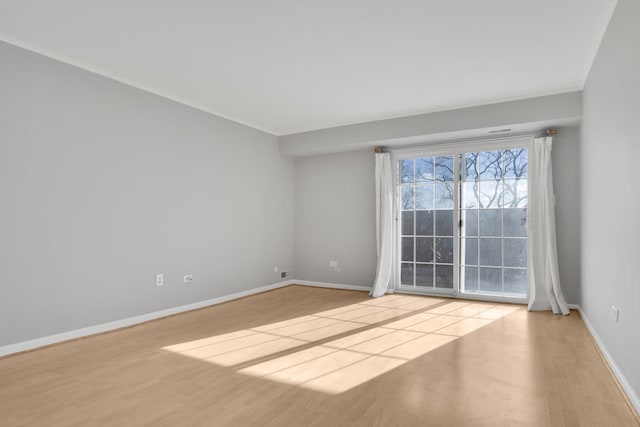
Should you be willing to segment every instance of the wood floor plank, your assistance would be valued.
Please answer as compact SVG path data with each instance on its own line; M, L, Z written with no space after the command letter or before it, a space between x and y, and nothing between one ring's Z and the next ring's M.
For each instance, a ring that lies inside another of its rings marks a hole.
M120 330L0 359L0 426L413 426L639 426L596 348L579 314L573 310L570 316L527 312L523 306L400 295L371 299L363 292L292 286Z

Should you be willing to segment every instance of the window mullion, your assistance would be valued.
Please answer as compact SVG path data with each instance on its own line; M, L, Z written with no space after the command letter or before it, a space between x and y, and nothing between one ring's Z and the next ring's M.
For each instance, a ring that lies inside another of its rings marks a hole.
M460 234L460 193L459 189L460 187L459 166L460 154L453 154L454 159L453 164L454 171L453 176L453 184L454 188L453 195L453 212L454 216L453 219L454 223L453 232L453 260L454 264L453 269L453 293L455 294L459 293L459 283L460 273L459 268L460 240L459 242Z

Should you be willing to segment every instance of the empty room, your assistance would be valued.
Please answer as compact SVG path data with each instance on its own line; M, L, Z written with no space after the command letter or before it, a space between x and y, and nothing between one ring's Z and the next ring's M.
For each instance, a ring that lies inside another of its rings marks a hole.
M631 267L640 260L640 175L633 164L640 159L640 8L639 0L335 1L254 0L168 1L0 0L0 426L640 426L640 282Z

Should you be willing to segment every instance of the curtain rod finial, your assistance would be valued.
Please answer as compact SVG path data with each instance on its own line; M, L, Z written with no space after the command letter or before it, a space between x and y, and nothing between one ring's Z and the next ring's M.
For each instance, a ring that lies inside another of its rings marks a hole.
M545 131L547 136L557 135L558 132L557 129L549 129Z
M375 147L374 149L374 153L381 153L385 152L384 148L382 147Z

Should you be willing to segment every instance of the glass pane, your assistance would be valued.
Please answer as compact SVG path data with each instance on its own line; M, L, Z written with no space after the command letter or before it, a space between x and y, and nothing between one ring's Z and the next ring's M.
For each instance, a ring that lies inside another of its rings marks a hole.
M502 178L502 151L491 151L489 152L485 152L479 153L478 162L479 176L481 180L489 180L494 179L494 180Z
M463 202L462 207L475 209L479 207L479 183L475 181L473 182L465 182L463 185Z
M435 243L435 256L436 262L441 263L453 263L453 238L436 238Z
M506 177L523 178L527 178L527 149L523 148L519 149L506 150L504 153L504 166L505 170L504 175Z
M413 235L414 233L414 211L403 211L402 214L402 235Z
M478 210L465 210L462 212L463 216L464 235L469 236L478 236Z
M412 237L403 237L402 240L402 261L413 261L414 259L414 238Z
M453 208L453 196L454 194L453 183L436 183L436 192L435 197L436 209L449 209Z
M528 184L526 180L505 180L504 184L502 205L506 208L527 207L528 199Z
M463 240L465 249L464 264L469 265L478 265L478 239L474 238L468 238Z
M409 263L402 263L401 266L401 284L404 285L408 285L413 286L413 264Z
M407 160L402 160L401 162L402 178L402 183L410 183L414 182L414 161L413 159L409 159Z
M527 292L527 271L524 269L504 269L504 290L505 294L515 294L519 296L524 296Z
M504 236L511 237L527 237L526 218L526 209L516 208L518 209L504 209Z
M479 244L479 259L480 265L489 266L502 266L502 239L497 238L493 239L485 239L481 238Z
M414 185L403 185L401 191L401 202L402 210L414 210Z
M433 262L433 247L434 239L431 237L420 237L416 239L416 261L421 262Z
M416 264L416 286L424 286L433 287L433 265L427 264Z
M466 267L464 270L465 277L464 278L463 290L470 292L477 292L478 288L478 267Z
M484 292L501 293L502 291L502 268L495 268L479 267L479 290Z
M434 159L430 157L431 158L420 158L416 159L416 182L428 182L434 180Z
M453 236L453 221L454 223L453 214L453 210L439 210L435 211L436 235L441 236Z
M503 185L501 181L483 181L479 183L480 187L479 202L481 208L497 208L501 206L502 192Z
M453 288L453 266L436 264L435 269L435 287L440 288L445 288L449 289Z
M464 292L527 296L527 240L528 168L527 150L523 148L446 156L425 157L400 161L400 205L401 233L400 252L401 284L431 288L452 289L454 275L460 274L460 289ZM455 196L460 198L460 217L462 223L459 258L454 257L454 246L458 245L453 237L459 215L453 209ZM460 187L454 186L456 161L460 166Z
M453 165L453 156L448 156L444 157L435 157L435 164L436 180L441 181L453 181L454 170Z
M416 185L415 190L416 204L415 209L434 209L434 186L431 184L427 184L425 185Z
M434 211L416 211L416 235L433 235L434 229Z
M527 267L527 239L504 239L504 266L509 267Z
M478 153L466 153L465 158L466 165L465 168L465 180L470 181L478 179L477 163L478 157Z
M479 210L479 228L480 236L502 236L502 209L489 209L487 210Z

